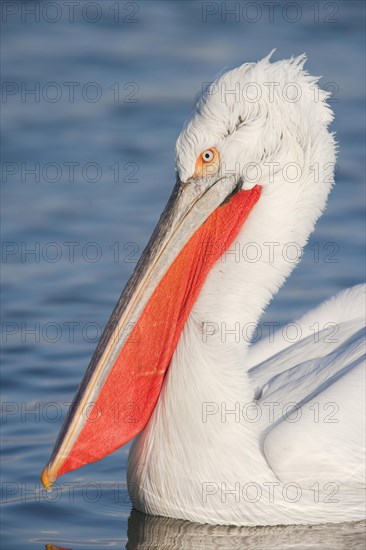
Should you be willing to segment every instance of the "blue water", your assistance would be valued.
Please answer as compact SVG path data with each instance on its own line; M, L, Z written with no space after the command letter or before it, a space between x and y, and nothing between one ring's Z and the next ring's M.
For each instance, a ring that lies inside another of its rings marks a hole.
M209 527L147 517L133 511L125 488L128 445L104 460L61 478L58 488L49 493L40 488L39 474L50 454L64 414L92 354L101 331L156 222L174 182L174 143L199 91L220 69L259 59L276 47L275 59L308 52L308 71L323 76L322 85L333 91L334 126L339 144L339 169L336 186L299 267L266 313L265 320L288 321L337 291L364 280L364 134L363 121L364 69L363 48L364 2L303 2L273 6L273 22L269 20L269 6L257 1L258 11L241 1L238 16L225 14L236 2L169 2L165 1L105 2L80 2L73 15L62 2L27 2L3 2L2 69L4 83L2 123L3 135L2 212L3 332L2 379L3 399L2 444L2 548L96 548L228 548L363 548L362 525L307 528L244 529ZM28 12L34 6L40 16Z

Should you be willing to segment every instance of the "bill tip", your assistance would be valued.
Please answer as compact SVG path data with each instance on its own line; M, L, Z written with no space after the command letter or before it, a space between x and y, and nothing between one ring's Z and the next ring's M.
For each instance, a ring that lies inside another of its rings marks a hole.
M48 464L43 470L41 474L41 479L43 486L47 489L51 489L54 483L56 478L55 477L51 475L50 470Z

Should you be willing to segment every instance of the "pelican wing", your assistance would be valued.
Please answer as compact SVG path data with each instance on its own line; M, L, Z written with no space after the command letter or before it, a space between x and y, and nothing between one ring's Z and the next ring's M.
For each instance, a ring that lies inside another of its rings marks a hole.
M343 290L274 334L271 343L266 338L252 345L245 360L251 376L258 384L264 384L268 378L283 371L296 364L296 357L300 360L326 355L343 343L357 330L365 324L365 312L366 284L360 284L353 287ZM291 325L295 325L299 331L301 338L297 340L296 345L291 345L290 339L283 336ZM278 355L288 347L288 354Z
M356 486L364 484L365 422L365 406L364 402L365 382L365 319L360 314L363 310L365 285L358 286L343 292L300 319L298 323L304 327L313 325L314 319L335 319L337 330L334 338L330 338L326 329L307 336L295 344L284 347L274 355L251 369L249 373L256 390L257 403L266 414L262 414L261 441L263 451L272 469L283 483L297 482L303 485L314 485L314 472L323 489L338 492L343 485ZM254 354L260 355L261 350L254 350Z

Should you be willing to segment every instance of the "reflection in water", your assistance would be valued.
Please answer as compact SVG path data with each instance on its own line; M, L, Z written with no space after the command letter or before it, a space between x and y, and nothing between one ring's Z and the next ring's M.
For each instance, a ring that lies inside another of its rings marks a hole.
M230 526L218 526L193 523L185 521L146 515L133 509L128 522L128 542L125 550L235 550L268 550L300 548L304 550L321 548L323 550L344 550L347 546L353 550L364 549L365 522L305 526L283 526L250 528Z

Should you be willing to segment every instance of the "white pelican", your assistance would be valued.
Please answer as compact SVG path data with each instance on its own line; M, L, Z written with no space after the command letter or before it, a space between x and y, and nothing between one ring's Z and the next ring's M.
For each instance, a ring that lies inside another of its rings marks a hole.
M361 285L344 291L297 320L302 338L292 345L280 335L250 347L247 338L237 338L237 326L252 332L264 309L296 264L288 260L289 244L302 249L323 210L332 185L336 142L327 127L334 116L326 102L328 95L317 87L317 80L302 69L306 56L270 63L269 56L256 63L247 63L222 75L203 93L176 144L177 183L157 226L108 323L76 395L41 479L49 488L60 475L102 458L136 436L130 451L128 473L130 495L135 508L146 513L212 524L258 525L301 524L358 520L363 518L364 413L362 328L364 324L364 289ZM326 323L336 323L336 338L327 338ZM259 251L255 262L249 253L248 242Z

